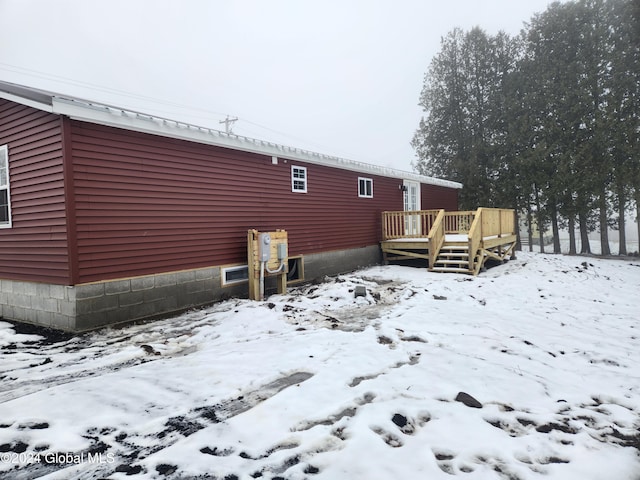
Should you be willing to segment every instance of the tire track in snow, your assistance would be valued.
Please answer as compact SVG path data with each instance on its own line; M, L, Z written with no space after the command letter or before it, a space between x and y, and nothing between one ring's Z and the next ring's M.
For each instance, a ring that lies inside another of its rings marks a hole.
M113 431L108 435L97 435L112 427L106 426L101 429L93 429L84 436L96 440L89 448L69 454L86 459L91 455L114 455L115 463L86 463L71 466L39 463L28 465L18 470L14 470L0 474L0 478L10 478L14 480L30 480L52 474L57 478L63 478L67 480L82 480L105 478L117 472L131 476L147 473L144 468L136 463L213 424L219 423L246 412L289 387L303 382L312 377L312 373L300 371L279 378L237 397L213 404L194 408L184 414L167 418L160 429L144 434L132 432ZM4 473L10 476L3 477Z

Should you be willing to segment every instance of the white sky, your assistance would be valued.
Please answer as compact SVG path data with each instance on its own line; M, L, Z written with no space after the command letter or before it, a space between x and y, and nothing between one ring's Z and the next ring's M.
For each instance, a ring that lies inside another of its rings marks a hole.
M408 170L415 154L409 143L422 115L418 102L423 78L431 60L439 51L441 38L458 25L466 30L478 25L492 34L502 30L515 35L534 13L544 11L551 0L395 0L333 0L311 1L277 0L244 0L225 2L214 0L0 0L0 79L55 91L220 129L226 114L239 117L233 133L259 138L370 163Z

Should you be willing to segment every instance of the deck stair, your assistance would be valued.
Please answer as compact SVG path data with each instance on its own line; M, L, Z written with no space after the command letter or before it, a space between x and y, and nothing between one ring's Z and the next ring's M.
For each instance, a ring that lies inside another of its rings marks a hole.
M468 245L463 245L445 242L445 243L441 248L432 268L432 271L440 272L459 273L470 273L469 260L469 256Z

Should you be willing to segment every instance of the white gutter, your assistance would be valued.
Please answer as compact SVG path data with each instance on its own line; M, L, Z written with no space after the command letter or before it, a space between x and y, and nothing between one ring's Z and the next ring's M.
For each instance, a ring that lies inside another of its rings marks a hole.
M12 94L8 92L0 91L0 98L1 98L20 104L51 113L53 113L53 109L52 105L47 104L33 100L28 99L17 95Z

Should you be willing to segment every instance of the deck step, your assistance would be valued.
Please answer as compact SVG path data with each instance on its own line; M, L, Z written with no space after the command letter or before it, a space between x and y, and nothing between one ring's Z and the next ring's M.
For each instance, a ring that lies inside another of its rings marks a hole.
M441 251L438 256L438 258L442 257L447 258L453 258L451 257L468 259L469 258L469 254L468 253L450 252L444 252L444 253Z
M468 251L468 245L448 245L446 244L442 246L440 250L446 250L451 251L453 250Z
M440 258L435 261L435 266L457 265L466 264L468 265L468 260L454 259L440 259Z
M470 273L469 269L467 268L453 267L446 267L434 266L432 270L436 272L449 273Z

